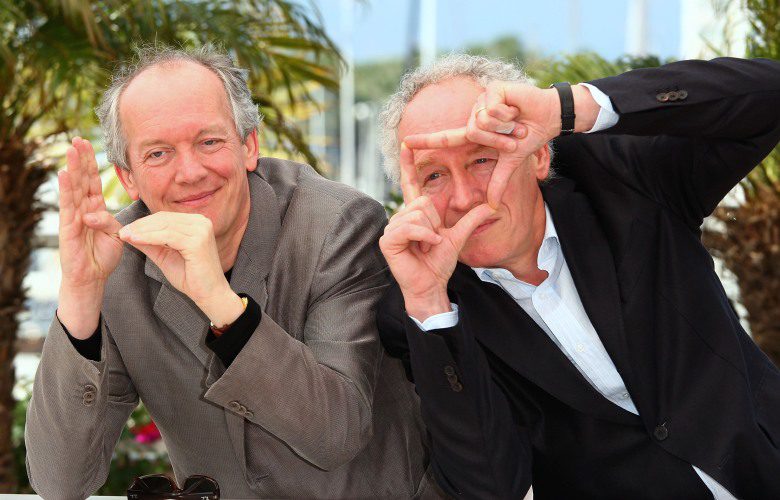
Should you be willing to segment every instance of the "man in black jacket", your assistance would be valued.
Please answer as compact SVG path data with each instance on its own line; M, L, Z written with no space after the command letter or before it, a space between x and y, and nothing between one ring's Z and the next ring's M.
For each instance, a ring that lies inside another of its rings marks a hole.
M385 348L406 361L408 376L415 382L432 441L433 468L441 487L454 496L482 498L521 498L533 482L535 498L780 498L780 372L742 330L700 239L700 224L732 187L777 144L780 137L780 64L767 60L686 61L576 85L558 84L549 89L535 88L515 67L478 57L455 55L406 76L382 115L389 175L400 180L406 205L389 223L379 243L397 283L381 302L378 320Z

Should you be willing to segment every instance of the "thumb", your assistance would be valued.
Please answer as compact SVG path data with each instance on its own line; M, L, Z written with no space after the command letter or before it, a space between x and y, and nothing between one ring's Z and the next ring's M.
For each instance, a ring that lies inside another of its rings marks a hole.
M110 235L116 235L123 226L110 213L104 210L96 212L88 213L83 216L83 221L86 226L92 229L106 233Z
M475 229L482 224L496 212L489 204L482 204L472 209L465 215L450 229L451 240L459 252Z

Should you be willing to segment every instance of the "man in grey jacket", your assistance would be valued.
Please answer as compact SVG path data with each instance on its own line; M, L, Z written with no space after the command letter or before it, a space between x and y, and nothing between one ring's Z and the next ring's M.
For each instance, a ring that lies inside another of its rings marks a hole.
M57 314L45 343L27 419L28 472L34 489L45 498L88 497L106 480L114 447L129 414L141 398L162 433L178 481L195 473L217 478L224 496L232 498L267 497L347 498L408 497L424 494L425 452L415 393L405 379L401 363L383 356L372 313L387 283L386 267L376 244L386 221L382 206L351 188L320 178L309 166L258 157L257 129L260 119L241 71L227 57L207 48L195 53L168 49L140 53L139 62L117 74L98 111L104 131L109 159L134 203L115 218L106 210L92 146L78 137L67 153L68 169L59 173L62 280Z

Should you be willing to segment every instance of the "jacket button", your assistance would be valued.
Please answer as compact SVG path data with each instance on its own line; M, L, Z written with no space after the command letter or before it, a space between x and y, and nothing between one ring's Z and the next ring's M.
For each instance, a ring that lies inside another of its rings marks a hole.
M461 383L457 382L453 382L452 384L451 382L451 389L455 392L461 392L463 389L463 387Z
M448 377L454 375L455 375L455 371L453 367L449 365L448 365L444 367L444 372Z
M84 386L84 389L85 393L88 392L93 392L93 394L97 390L95 386L91 384L88 384Z
M668 438L669 433L666 422L655 427L653 434L656 440L662 441Z
M660 102L667 102L670 98L669 94L664 92L657 94L656 99Z
M677 90L678 98L681 100L683 100L687 98L688 94L686 90L679 90L678 92Z
M254 417L254 415L252 411L247 410L247 411L244 412L244 417L248 419L250 419Z
M229 402L228 407L232 410L238 413L241 413L241 410L242 406L236 401L233 401Z

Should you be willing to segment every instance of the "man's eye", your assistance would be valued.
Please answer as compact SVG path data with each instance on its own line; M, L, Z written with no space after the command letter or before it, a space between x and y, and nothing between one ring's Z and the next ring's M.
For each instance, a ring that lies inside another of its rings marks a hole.
M161 150L159 151L154 151L148 154L147 157L147 161L156 162L160 160L165 156L166 152Z
M495 160L491 158L479 158L475 160L474 163L479 165L484 164L489 164Z
M210 148L213 148L219 145L222 142L218 139L207 139L202 142L203 145Z
M433 172L426 177L425 180L426 183L437 180L441 177L441 173L439 172Z

